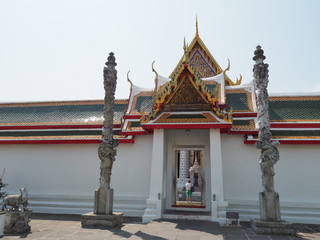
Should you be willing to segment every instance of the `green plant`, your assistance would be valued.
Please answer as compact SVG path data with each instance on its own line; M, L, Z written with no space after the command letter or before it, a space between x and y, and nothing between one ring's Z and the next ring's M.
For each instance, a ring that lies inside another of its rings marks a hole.
M3 183L3 177L5 173L5 169L4 169L0 177L0 199L5 197L7 194L5 191L2 191L2 188L6 187L8 184Z

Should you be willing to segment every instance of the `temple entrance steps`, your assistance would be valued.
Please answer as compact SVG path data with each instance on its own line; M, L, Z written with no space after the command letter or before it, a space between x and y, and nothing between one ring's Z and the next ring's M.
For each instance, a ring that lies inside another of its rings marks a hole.
M178 210L166 210L162 215L162 219L179 220L194 220L207 221L211 221L211 212L206 212L192 211L188 211L182 210L184 211Z

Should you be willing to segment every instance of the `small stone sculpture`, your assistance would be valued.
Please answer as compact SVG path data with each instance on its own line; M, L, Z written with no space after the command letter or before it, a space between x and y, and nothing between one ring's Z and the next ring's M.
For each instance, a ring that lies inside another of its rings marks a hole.
M20 195L10 195L4 198L3 201L2 206L2 210L7 210L9 205L10 208L11 206L10 210L17 211L21 208L19 207L22 206L21 211L23 211L27 210L28 200L28 193L26 188L21 188L20 191L21 192Z

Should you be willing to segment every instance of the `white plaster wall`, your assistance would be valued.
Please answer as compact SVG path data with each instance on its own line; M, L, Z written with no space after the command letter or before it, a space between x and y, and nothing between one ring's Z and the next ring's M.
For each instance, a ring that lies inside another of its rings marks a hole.
M62 194L88 194L88 190L94 188L98 181L97 177L92 173L99 168L99 162L97 156L97 149L95 145L68 145L63 144L59 145L0 145L0 156L1 168L6 168L6 173L3 180L10 185L5 189L10 193L17 192L20 187L26 186L30 194L53 194L57 195Z
M248 200L257 200L258 193L263 188L260 188L261 184L260 170L259 165L259 151L255 147L255 145L245 145L243 142L244 139L242 135L230 135L222 134L221 137L222 157L223 171L224 191L224 195L227 200L231 199Z
M67 144L61 144L57 145L0 145L0 171L6 167L6 173L4 177L4 182L9 184L4 190L11 194L19 192L19 188L26 186L29 192L30 206L36 212L61 213L84 213L93 210L93 199L94 191L99 185L100 161L97 154L98 145L94 144L71 145ZM145 200L148 195L149 190L150 170L150 163L152 144L152 140L151 136L137 136L134 144L120 144L118 148L118 154L115 161L112 173L111 184L115 191L114 210L123 210L126 215L137 216L142 215L145 205Z
M280 160L274 167L276 175L274 179L275 185L275 190L279 193L280 197L281 214L283 219L293 222L316 223L320 223L320 193L319 189L320 175L319 173L320 165L319 157L320 153L320 149L318 145L279 145L278 147L280 154ZM262 189L262 185L259 162L259 156L260 152L255 147L255 145L247 145L243 143L244 138L240 135L228 135L224 134L222 137L222 152L224 187L225 198L229 203L229 210L233 210L241 212L244 220L248 220L253 217L259 217L259 198L258 194Z
M120 144L118 148L116 159L113 166L113 170L111 178L111 184L114 189L116 196L123 198L132 198L143 199L144 204L149 195L150 181L151 164L152 148L152 134L147 136L135 136L135 144Z

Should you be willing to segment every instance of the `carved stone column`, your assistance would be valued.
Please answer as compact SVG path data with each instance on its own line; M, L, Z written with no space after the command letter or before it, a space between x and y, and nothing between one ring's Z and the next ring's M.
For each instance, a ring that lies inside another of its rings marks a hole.
M254 74L254 83L257 97L258 125L259 131L258 140L256 144L257 149L260 149L260 165L263 190L259 195L260 205L260 220L253 220L252 225L254 230L260 233L289 234L294 234L291 224L281 221L279 194L275 192L274 183L274 165L279 159L279 151L275 145L280 143L277 141L271 141L271 136L269 116L268 97L268 93L267 88L269 80L268 77L268 64L264 63L265 56L263 55L264 51L260 48L262 47L257 45L253 59L255 63L253 70Z
M117 226L122 223L122 213L113 213L113 190L110 186L112 165L115 160L116 152L116 147L118 146L118 142L113 138L113 134L112 127L113 129L114 107L115 93L117 81L117 71L115 68L116 64L114 55L111 51L103 71L104 79L105 98L104 99L104 121L102 131L102 141L98 149L98 153L100 160L100 176L99 180L100 184L99 188L95 191L94 200L94 212L92 213L82 215L82 226L111 227Z
M256 62L253 69L254 75L254 84L256 89L257 97L258 122L259 132L258 140L256 146L260 151L260 165L262 180L263 192L260 193L260 218L264 221L281 221L280 211L279 196L274 190L274 165L279 159L279 151L275 145L279 142L271 142L271 135L269 118L268 97L267 87L269 82L268 77L268 64L264 63L265 56L263 55L263 51L260 46L257 46L253 60Z

